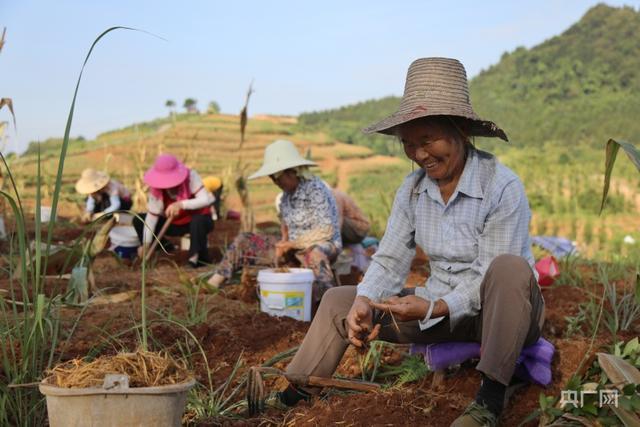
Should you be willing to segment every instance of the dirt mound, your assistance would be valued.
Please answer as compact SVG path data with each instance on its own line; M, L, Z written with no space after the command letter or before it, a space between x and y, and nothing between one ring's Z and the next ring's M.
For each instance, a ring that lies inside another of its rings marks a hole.
M373 393L353 395L337 395L297 408L286 420L297 425L330 425L339 420L341 424L359 426L405 425L438 426L449 425L460 413L472 399L477 387L478 376L471 372L464 372L452 378L447 379L447 388L432 389L430 375L419 384L413 386Z
M214 386L224 383L239 357L244 361L240 373L300 344L310 324L284 317L276 318L260 312L257 301L245 302L232 298L238 285L232 285L215 294L207 294L201 289L197 296L188 280L203 272L181 267L179 255L168 256L163 254L147 273L147 296L150 343L152 349L164 349L177 358L189 354L196 380L207 382L207 362L213 376ZM259 417L235 422L224 420L224 424L247 425L274 424L327 425L336 423L348 425L416 425L435 426L448 425L474 397L481 378L472 364L466 364L447 375L438 388L432 388L432 373L419 383L395 387L379 393L348 395L333 392L326 399L300 405L287 412L271 411ZM92 305L84 310L70 307L61 310L60 315L64 334L58 347L63 361L79 357L116 354L120 351L134 351L138 346L139 340L136 329L140 319L140 269L128 266L108 254L102 254L95 263L96 286L101 293L131 292L132 298L117 304ZM538 406L539 393L557 396L581 362L589 347L589 340L582 335L566 339L567 317L576 315L579 303L589 300L585 289L571 286L556 286L543 291L546 304L546 323L542 334L555 345L557 350L552 364L553 384L547 389L531 385L519 391L504 410L503 425L517 425ZM210 236L212 250L220 252L237 233L241 224L237 221L220 221ZM359 355L350 348L340 366L337 374L357 378L361 375ZM409 285L422 284L428 274L426 257L420 253L413 263ZM384 363L399 363L407 347L397 347L383 351ZM65 289L65 281L48 280L44 291L50 296ZM604 331L595 341L591 354L610 340ZM197 339L206 357L206 364L191 336ZM269 391L278 389L284 383L271 381ZM73 335L67 340L68 332L75 327ZM287 362L280 362L276 366L283 369ZM261 224L261 228L274 226L274 224ZM75 323L80 312L83 317ZM5 280L0 287L9 285Z

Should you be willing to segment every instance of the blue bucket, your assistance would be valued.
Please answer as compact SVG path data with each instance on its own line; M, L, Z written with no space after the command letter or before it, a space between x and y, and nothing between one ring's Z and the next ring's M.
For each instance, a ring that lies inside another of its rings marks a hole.
M137 255L137 247L116 246L113 250L121 259L132 259L136 257Z

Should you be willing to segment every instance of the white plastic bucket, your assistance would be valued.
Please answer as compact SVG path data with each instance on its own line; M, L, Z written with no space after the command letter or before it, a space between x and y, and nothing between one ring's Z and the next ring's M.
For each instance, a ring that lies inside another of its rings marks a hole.
M181 419L184 412L188 390L195 386L195 380L191 379L185 383L153 387L111 389L107 391L103 388L88 388L76 389L61 388L41 382L39 388L46 398L49 421L50 427L78 427L90 425L94 427L139 426L177 427L181 426Z
M117 225L112 228L109 233L109 237L113 246L134 247L138 247L140 244L139 239L135 230L133 226L129 225Z
M301 268L290 268L288 273L277 272L272 269L267 269L259 271L257 279L260 292L260 311L276 316L286 316L303 321L311 321L312 285L315 277L312 270Z
M40 222L42 223L46 223L50 221L52 210L52 208L48 206L40 206Z
M189 234L182 236L180 240L180 249L183 251L187 251L190 249L191 239Z

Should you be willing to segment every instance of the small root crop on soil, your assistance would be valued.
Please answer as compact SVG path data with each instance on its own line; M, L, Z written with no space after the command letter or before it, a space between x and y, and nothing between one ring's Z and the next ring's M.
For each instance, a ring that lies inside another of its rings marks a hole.
M62 388L76 388L101 387L106 374L128 374L130 387L151 387L181 383L193 376L183 365L165 353L156 353L139 350L133 353L120 353L116 355L100 357L90 363L80 359L74 359L57 366L48 372L47 383Z

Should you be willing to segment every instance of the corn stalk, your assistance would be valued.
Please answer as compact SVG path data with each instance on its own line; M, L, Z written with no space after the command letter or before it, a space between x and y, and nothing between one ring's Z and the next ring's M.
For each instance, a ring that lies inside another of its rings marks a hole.
M146 190L143 180L145 170L146 150L146 145L139 140L137 144L137 151L135 159L136 172L134 184L135 186L135 191L133 197L133 211L140 212L146 210L147 201Z
M246 95L245 102L240 114L240 139L238 161L236 167L235 187L240 197L243 208L241 232L253 232L255 229L255 218L252 205L250 199L247 176L247 165L244 165L242 159L242 151L245 138L245 132L248 121L248 105L250 97L253 91L251 82Z

